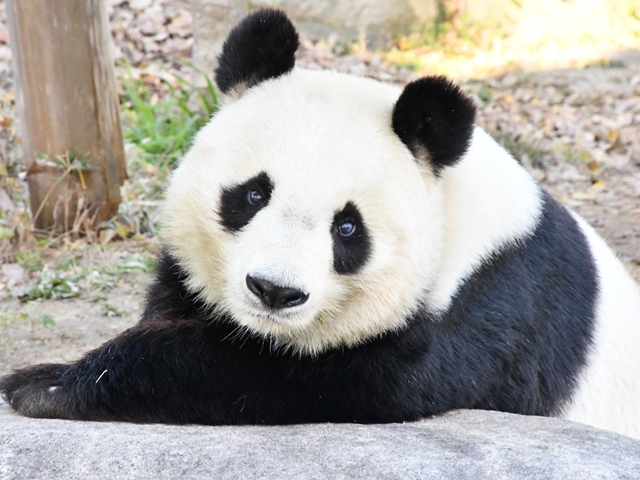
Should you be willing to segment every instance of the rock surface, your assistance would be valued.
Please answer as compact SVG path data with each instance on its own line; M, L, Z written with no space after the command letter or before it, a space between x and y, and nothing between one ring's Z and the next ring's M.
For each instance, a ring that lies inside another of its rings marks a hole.
M491 479L640 479L640 441L575 423L540 417L526 417L495 412L460 411L415 423L381 425L322 424L317 425L224 427L145 425L29 419L16 416L5 403L0 402L0 479L63 479L146 478L234 479L243 478L330 479L414 478Z

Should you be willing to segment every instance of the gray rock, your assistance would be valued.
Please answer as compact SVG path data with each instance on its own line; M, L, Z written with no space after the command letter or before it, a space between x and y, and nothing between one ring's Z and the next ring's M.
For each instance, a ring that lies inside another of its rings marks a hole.
M640 479L640 441L575 423L540 417L530 417L483 411L458 411L436 418L414 423L382 425L329 424L270 427L261 426L227 427L148 425L62 421L21 418L13 413L6 404L0 402L0 479L119 479L142 478L236 479L255 478L318 479L409 479L428 478L447 479Z

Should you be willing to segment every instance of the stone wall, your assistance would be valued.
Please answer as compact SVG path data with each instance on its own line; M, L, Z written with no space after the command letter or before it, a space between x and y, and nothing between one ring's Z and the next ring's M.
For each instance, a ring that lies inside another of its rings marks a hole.
M437 4L436 0L270 0L192 0L192 8L194 19L194 63L208 73L214 68L216 56L231 27L250 11L262 7L273 7L285 10L302 34L317 37L336 33L342 38L353 40L361 36L385 34L411 31L423 23L435 19L437 12Z
M313 37L326 36L333 32L345 39L352 40L365 37L370 40L418 31L428 22L435 21L443 5L452 10L465 12L466 21L499 27L511 37L509 41L524 48L534 47L542 41L553 39L560 43L585 38L597 39L617 29L621 30L620 25L628 20L631 7L636 0L505 0L256 0L192 0L195 36L194 47L194 62L208 73L215 65L215 58L227 33L247 12L259 7L275 7L285 10L302 34Z

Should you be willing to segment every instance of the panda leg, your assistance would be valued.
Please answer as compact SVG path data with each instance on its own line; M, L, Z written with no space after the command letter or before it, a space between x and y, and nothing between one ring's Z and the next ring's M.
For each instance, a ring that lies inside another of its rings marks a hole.
M30 417L87 420L112 420L140 422L185 423L190 420L205 423L218 420L215 416L188 418L180 408L187 400L199 401L189 396L198 392L198 385L203 385L207 376L215 377L215 373L201 367L211 360L210 349L202 347L207 340L202 334L205 329L187 326L161 327L155 326L133 327L75 362L68 364L44 364L26 368L0 379L0 393L18 413Z
M0 392L17 412L29 417L84 420L179 424L277 424L323 422L381 423L413 420L444 409L433 410L433 404L425 405L425 388L415 388L428 382L414 369L417 358L411 358L405 369L406 358L395 358L396 344L369 345L359 349L332 352L317 358L297 356L294 352L269 352L269 345L258 338L230 339L234 326L212 323L186 322L137 325L75 362L65 365L41 365L18 371L0 380ZM371 359L380 357L396 359L386 365L372 365ZM448 408L464 406L446 404Z

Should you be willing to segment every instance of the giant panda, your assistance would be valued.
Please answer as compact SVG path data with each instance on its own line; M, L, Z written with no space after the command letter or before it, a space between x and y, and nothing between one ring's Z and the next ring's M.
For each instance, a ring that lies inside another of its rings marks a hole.
M443 77L426 77L401 88L330 71L308 71L294 66L299 36L283 12L266 9L250 14L229 34L220 57L215 79L227 102L200 132L169 183L163 217L163 249L140 323L71 364L40 365L20 370L2 379L0 389L14 410L26 416L85 420L217 424L282 424L316 422L403 422L464 408L561 417L640 438L640 296L636 285L607 246L583 220L551 198L504 149L474 123L475 105L460 89Z

